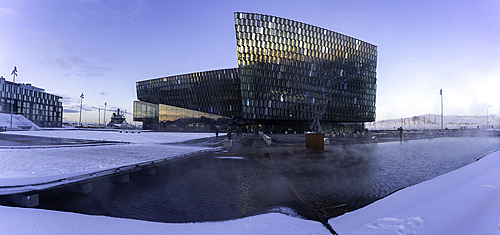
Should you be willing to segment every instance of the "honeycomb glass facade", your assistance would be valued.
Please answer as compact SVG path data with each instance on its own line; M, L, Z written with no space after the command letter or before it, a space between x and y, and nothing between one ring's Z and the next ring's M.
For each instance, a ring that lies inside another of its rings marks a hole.
M142 101L157 104L165 104L174 106L227 117L234 117L241 116L241 109L240 82L238 78L238 69L228 69L208 71L165 77L142 81L136 83L137 94L137 98Z
M285 119L302 120L309 120L322 113L321 121L350 122L370 122L375 120L376 69L377 51L375 46L348 36L314 26L282 18L258 14L244 13L235 13L236 34L243 109L242 108L243 119L266 119L281 120Z
M238 68L200 72L153 79L136 82L138 100L155 104L163 104L220 116L242 120L255 126L265 126L265 129L278 132L286 130L306 131L313 118L318 117L331 130L335 130L336 125L350 126L354 124L375 121L375 115L377 47L373 45L354 38L325 29L295 21L267 15L237 12L234 16L238 59Z

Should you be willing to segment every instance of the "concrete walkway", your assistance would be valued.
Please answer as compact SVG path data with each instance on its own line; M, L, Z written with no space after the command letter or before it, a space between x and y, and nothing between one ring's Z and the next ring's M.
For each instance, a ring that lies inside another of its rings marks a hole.
M102 176L102 172L109 174L127 169L134 166L138 166L142 168L146 165L165 160L180 158L201 151L211 150L210 148L202 147L174 146L163 145L129 144L115 145L75 147L20 149L0 149L0 184L0 195L5 194L19 193L44 189Z

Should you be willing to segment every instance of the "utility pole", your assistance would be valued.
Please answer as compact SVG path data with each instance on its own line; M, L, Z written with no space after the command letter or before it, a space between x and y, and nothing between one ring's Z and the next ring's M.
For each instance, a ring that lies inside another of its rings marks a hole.
M82 103L84 96L83 92L80 96L81 100L80 113L79 126L81 127L82 126L81 119L82 107Z
M105 119L106 110L107 102L105 102L104 105L105 105L104 112L104 116L103 120L104 128L106 128L106 117Z
M487 125L486 125L488 129L489 121L489 116L488 111L489 107L493 106L491 105L490 104L487 108Z
M100 108L98 108L98 114L99 112L98 119L98 129L100 129Z
M444 132L443 129L443 102L442 89L440 90L441 100L441 130L442 134Z
M12 132L13 114L13 98L15 94L14 89L15 89L14 84L15 86L15 78L17 75L17 68L15 65L14 68L11 74L12 76L13 74L13 83L11 87L11 116L10 125L10 129Z

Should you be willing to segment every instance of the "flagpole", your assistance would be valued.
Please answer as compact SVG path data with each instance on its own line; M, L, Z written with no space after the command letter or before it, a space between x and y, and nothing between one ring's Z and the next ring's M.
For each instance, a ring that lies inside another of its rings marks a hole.
M11 114L10 127L10 131L12 131L13 115L13 101L15 85L15 78L17 75L17 69L15 65L14 68L11 74L12 76L13 74L13 83L11 87L12 88L11 93Z
M80 128L82 127L81 120L82 107L82 103L84 96L83 92L80 97L81 99L80 114L79 124Z

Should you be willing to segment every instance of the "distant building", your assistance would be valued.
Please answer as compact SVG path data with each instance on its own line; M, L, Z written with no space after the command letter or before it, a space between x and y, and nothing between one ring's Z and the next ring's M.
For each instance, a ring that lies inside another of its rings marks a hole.
M36 124L41 127L61 127L62 123L63 109L61 101L62 97L45 92L45 90L28 84L15 83L8 81L2 76L0 79L0 112L5 113L11 113L11 100L13 100L13 114L18 114L22 115Z
M156 78L137 82L136 85L138 101L134 102L134 121L143 121L145 129L170 130L212 130L222 123L237 124L251 130L261 130L269 132L302 131L309 130L314 118L319 119L324 131L351 131L364 129L364 123L375 121L375 113L377 47L357 39L325 29L295 21L269 15L236 12L235 23L238 60L238 68L223 69Z

